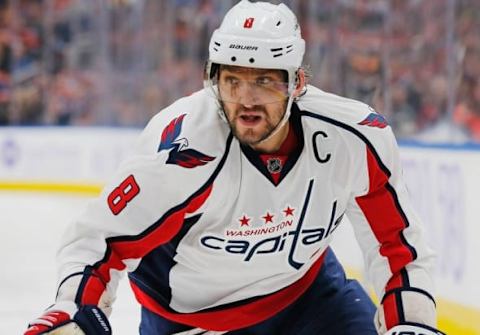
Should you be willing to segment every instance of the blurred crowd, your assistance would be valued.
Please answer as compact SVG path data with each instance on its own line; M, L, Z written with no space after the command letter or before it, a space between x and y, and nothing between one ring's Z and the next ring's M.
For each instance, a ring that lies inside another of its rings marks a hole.
M208 43L211 33L219 24L224 14L236 0L0 0L0 125L93 125L142 126L159 110L180 97L201 88L203 66L208 54ZM285 2L297 13L307 44L306 65L312 74L311 83L325 90L364 101L386 116L399 138L417 138L438 141L480 141L480 0L291 0Z

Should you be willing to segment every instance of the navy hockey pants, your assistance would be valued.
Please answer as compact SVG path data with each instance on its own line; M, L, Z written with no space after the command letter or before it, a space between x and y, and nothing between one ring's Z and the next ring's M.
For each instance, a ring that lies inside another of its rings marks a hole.
M337 260L332 250L329 250L319 274L316 280L306 292L299 299L276 315L255 325L226 333L230 335L344 335L377 335L373 321L376 308L367 294L357 281L346 279L343 269ZM169 335L189 330L191 327L167 320L143 307L140 329L140 335Z

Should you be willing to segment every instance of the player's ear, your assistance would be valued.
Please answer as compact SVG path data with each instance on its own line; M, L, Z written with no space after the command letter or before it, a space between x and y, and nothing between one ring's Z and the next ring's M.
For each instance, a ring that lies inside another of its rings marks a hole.
M293 93L293 97L295 98L301 95L304 90L306 83L306 78L304 69L300 68L299 68L297 72L296 82L296 86L294 91Z

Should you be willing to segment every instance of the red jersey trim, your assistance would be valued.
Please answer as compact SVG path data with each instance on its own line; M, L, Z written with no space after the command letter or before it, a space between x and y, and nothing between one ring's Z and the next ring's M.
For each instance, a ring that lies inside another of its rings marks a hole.
M318 274L325 258L326 252L324 252L322 256L317 260L302 278L289 286L267 296L261 297L254 301L240 306L228 307L211 311L201 311L193 313L178 313L162 306L153 298L131 281L130 283L136 298L142 306L155 313L169 320L180 323L209 330L222 331L229 331L250 326L258 323L273 316L291 304L297 299L311 286Z
M403 230L409 226L409 224L399 204L395 191L388 181L389 176L381 167L371 149L367 147L367 160L370 184L368 194L364 196L356 198L357 203L364 214L376 238L380 244L380 254L387 258L392 276L385 288L386 291L409 285L407 273L403 271L404 267L416 258L416 252L408 243L403 234ZM400 323L403 318L403 310L400 297L396 295L392 294L383 303L385 314L385 320L388 329Z

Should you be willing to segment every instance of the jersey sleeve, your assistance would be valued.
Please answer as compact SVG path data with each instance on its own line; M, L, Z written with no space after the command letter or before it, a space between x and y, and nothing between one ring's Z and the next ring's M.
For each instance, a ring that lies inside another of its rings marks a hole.
M185 168L182 161L175 164L166 163L172 156L170 152L178 149L177 144L182 145L182 139L177 130L184 117L182 113L172 114L164 110L159 117L155 117L141 134L131 156L124 162L98 197L90 202L81 215L70 224L65 234L57 255L59 286L57 301L69 300L81 305L89 304L98 305L108 313L115 296L115 292L119 281L125 272L132 272L138 267L143 257L159 246L168 242L179 232L185 219L200 208L205 202L212 187L206 182L216 163L215 157L211 157L211 164L199 166L194 169Z
M402 174L398 147L390 127L364 127L368 130L362 129L361 157L357 157L356 169L354 173L363 191L353 195L348 206L347 213L363 253L368 276L380 301L380 306L377 315L377 326L381 334L396 325L405 322L416 322L434 327L436 322L431 273L434 255L425 242L422 224L412 208Z

